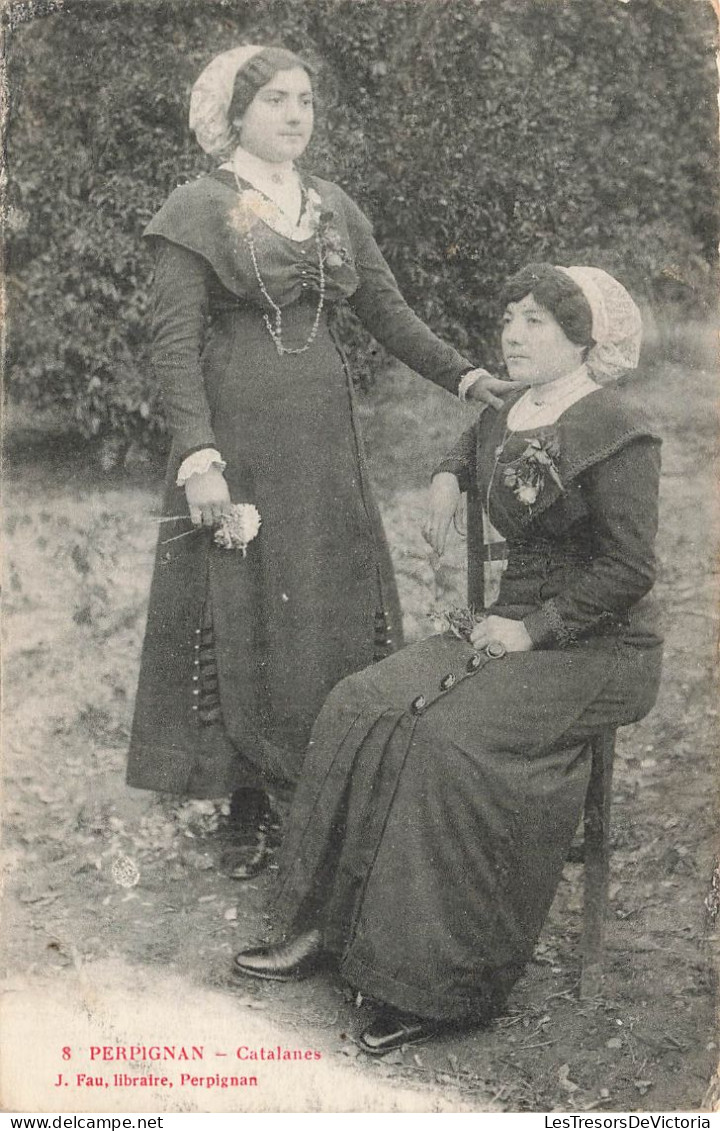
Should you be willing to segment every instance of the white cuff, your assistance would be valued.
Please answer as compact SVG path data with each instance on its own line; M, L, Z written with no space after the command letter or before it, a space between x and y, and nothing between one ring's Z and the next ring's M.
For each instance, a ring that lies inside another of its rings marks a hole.
M197 451L188 456L181 464L176 479L176 485L181 488L191 476L197 474L205 474L211 467L216 466L223 472L227 465L217 450L213 448L206 448Z
M458 398L462 403L466 403L467 392L480 378L482 374L475 369L466 373L460 380L457 393Z

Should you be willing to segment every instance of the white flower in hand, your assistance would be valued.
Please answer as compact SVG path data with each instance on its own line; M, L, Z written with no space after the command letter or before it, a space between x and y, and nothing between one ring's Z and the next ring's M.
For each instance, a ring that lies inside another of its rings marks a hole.
M246 556L247 546L257 535L262 521L259 510L252 504L242 503L232 505L223 516L214 534L214 543L223 549L241 549L244 557Z

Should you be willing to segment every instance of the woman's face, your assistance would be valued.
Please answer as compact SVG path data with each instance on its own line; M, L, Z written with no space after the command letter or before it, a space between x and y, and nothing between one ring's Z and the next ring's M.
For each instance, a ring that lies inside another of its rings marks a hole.
M246 150L268 162L278 163L295 160L302 155L311 138L314 119L312 85L308 73L300 66L291 69L277 72L269 82L259 89L243 116L233 123L238 131L240 145Z
M586 347L570 340L552 314L535 300L534 295L530 294L517 302L508 303L503 319L501 341L503 355L510 380L529 385L539 385L549 382L574 371L582 364Z

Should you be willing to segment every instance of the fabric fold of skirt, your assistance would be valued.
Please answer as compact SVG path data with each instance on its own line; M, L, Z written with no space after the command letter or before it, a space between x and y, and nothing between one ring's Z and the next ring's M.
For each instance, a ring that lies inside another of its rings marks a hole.
M331 694L314 727L282 857L276 908L289 930L321 918L327 947L337 955L343 977L360 991L402 1009L446 1020L488 1015L502 1001L530 957L554 894L582 808L589 778L590 755L585 738L572 738L573 726L611 678L618 662L615 647L603 645L484 658L471 672L473 648L451 636L439 636L410 647L340 683Z

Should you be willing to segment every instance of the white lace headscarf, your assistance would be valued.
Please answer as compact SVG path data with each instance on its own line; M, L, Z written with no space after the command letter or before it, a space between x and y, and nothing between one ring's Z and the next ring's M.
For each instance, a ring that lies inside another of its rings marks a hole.
M233 96L235 79L239 71L255 56L265 50L263 46L245 45L227 51L215 57L205 68L192 88L189 115L189 125L202 149L209 154L218 156L229 151L233 144L233 136L228 116Z
M595 344L591 348L585 363L598 383L603 384L617 379L623 373L638 366L642 336L642 322L639 310L629 293L615 278L600 268L581 266L556 268L571 278L583 293L592 313L592 335Z

